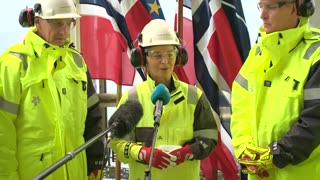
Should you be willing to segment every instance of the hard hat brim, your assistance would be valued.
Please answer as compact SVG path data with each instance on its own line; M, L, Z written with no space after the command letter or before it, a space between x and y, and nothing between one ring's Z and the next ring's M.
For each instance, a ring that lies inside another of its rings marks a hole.
M81 16L75 13L67 13L65 14L59 14L52 16L38 16L41 17L43 19L61 19L76 18L80 18Z
M168 45L181 45L177 42L173 42L172 40L163 40L159 41L154 41L150 43L141 43L140 46L145 47L153 46Z

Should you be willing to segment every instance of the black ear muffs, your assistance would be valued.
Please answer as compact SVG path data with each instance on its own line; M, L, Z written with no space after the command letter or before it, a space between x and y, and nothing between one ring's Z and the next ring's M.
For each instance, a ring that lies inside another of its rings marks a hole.
M145 66L145 56L143 50L140 46L136 47L131 50L131 53L130 60L133 67L138 68L144 66Z
M175 66L184 66L188 61L188 56L186 48L183 46L179 46L177 47L178 49L177 57L176 61Z
M315 10L315 7L314 0L296 0L296 3L298 15L304 17L308 17L312 16Z
M22 27L29 27L34 26L34 21L35 13L33 9L31 8L26 7L25 9L22 9L19 15L19 22Z
M132 67L138 68L144 66L145 66L145 55L142 48L139 46L136 47L131 50L131 54L130 58L131 64L134 66ZM137 37L138 42L141 43L142 41L142 35L140 32Z
M19 15L19 22L22 27L30 27L34 26L35 12L40 13L41 11L41 4L37 3L34 5L34 9L26 7L25 9L22 9Z

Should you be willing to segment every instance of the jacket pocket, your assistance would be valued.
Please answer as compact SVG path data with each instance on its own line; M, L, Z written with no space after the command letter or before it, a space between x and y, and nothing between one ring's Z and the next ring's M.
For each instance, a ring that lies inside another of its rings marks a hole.
M32 155L20 158L19 163L19 175L21 178L22 179L31 179L38 175L43 171L52 165L52 153L50 152L44 152L40 153L36 153ZM47 179L51 179L49 175Z

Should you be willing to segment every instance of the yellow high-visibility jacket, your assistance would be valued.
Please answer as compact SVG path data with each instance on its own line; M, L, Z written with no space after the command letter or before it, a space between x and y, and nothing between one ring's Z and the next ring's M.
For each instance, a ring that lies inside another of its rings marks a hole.
M0 179L25 180L31 179L63 157L66 153L74 150L84 143L86 139L90 138L102 130L101 123L99 123L101 116L97 110L98 104L98 99L90 79L87 75L87 69L82 56L68 45L60 47L47 43L35 33L36 29L32 27L27 34L23 44L16 44L4 52L0 57L0 175ZM47 179L63 180L64 179L87 179L87 162L86 151L82 151L73 159L53 172ZM93 151L88 150L89 154L94 154L102 160L103 152L103 143L100 148ZM93 115L86 114L89 108L95 109ZM99 161L98 158L93 161Z
M251 143L256 146L265 148L277 141L276 148L272 149L273 157L273 162L276 167L269 171L270 177L265 180L311 179L320 179L320 76L320 41L319 30L313 31L308 28L307 19L301 17L299 26L292 29L266 34L261 26L260 31L261 39L251 50L247 59L235 80L232 87L232 111L231 126L232 140L236 156L239 157L245 149L247 144ZM249 179L258 179L253 175L249 175Z
M162 145L173 145L182 146L189 143L194 154L194 160L188 160L177 166L162 170L151 167L151 179L157 180L168 179L178 179L199 180L200 176L200 159L206 158L214 148L217 142L217 126L216 121L220 120L214 116L209 103L205 96L200 89L192 86L173 78L174 89L170 93L171 99L163 108L163 112L160 121L160 125L157 133L155 147ZM146 81L141 83L128 91L122 96L119 106L124 103L127 99L133 100L138 100L142 105L143 111L143 115L132 133L125 138L112 140L112 148L116 153L120 161L129 164L129 179L133 180L144 179L145 175L144 171L146 170L148 164L139 161L138 155L142 146L151 146L152 142L154 126L154 105L151 101L151 96L156 84L149 76ZM124 153L127 142L131 142L129 150L129 157L125 157Z

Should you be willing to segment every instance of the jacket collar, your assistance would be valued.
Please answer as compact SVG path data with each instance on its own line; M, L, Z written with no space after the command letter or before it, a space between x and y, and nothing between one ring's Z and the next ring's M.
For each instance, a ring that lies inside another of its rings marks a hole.
M38 35L36 33L37 30L36 27L32 27L27 33L24 39L24 44L29 45L31 45L34 50L34 53L36 57L40 57L44 49L52 49L57 50L65 48L68 48L72 46L72 43L70 43L70 36L67 40L67 41L66 45L62 46L59 46L51 44L47 42Z
M178 88L180 84L178 83L179 79L178 79L176 74L174 72L171 78L172 80L172 87L169 88L171 89L168 88L170 92L171 92ZM148 84L149 89L154 89L156 87L155 82L148 74L147 76L147 80L146 80Z
M267 34L264 30L262 25L259 30L259 34L261 37L260 41L257 44L256 54L260 54L267 53L270 58L273 62L275 64L281 59L295 49L300 42L304 39L305 33L307 31L308 27L308 18L299 17L299 23L297 27L291 29L269 33Z

